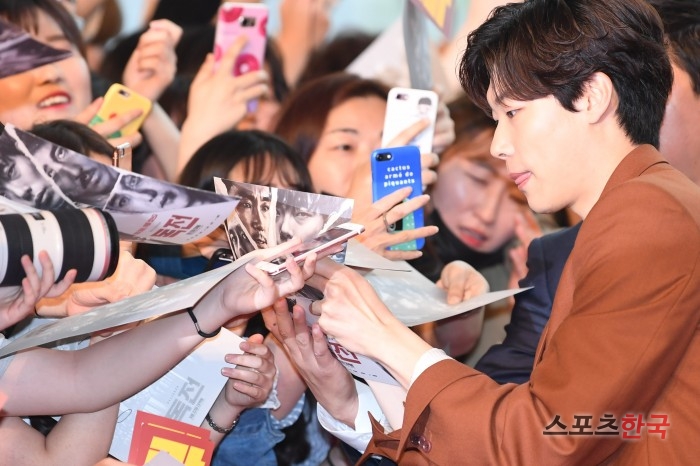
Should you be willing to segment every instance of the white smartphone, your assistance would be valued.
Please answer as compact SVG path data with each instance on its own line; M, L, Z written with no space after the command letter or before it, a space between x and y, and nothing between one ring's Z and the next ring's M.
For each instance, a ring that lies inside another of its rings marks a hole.
M294 260L301 265L310 253L321 253L335 246L343 243L364 231L364 226L359 224L351 223L344 223L328 230L312 239L306 242L302 243L298 249L292 253ZM285 264L287 257L279 257L268 261L260 261L255 265L260 269L265 271L271 275L276 275L286 270Z
M388 95L382 138L382 147L388 147L395 137L399 135L402 131L423 118L428 118L431 124L406 145L414 145L419 147L420 153L432 152L432 146L438 107L438 97L435 91L396 87L391 89Z

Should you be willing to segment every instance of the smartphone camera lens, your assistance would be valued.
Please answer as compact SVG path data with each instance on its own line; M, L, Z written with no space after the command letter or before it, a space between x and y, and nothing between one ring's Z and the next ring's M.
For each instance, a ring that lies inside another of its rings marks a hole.
M400 93L396 95L397 100L401 100L404 101L408 100L408 95L404 93Z
M241 26L246 27L251 27L255 26L256 22L256 18L254 17L241 17L240 20Z
M123 97L128 98L130 96L129 92L123 89L121 89L117 92Z
M392 159L392 155L389 153L379 153L377 156L377 160L380 161L387 161Z

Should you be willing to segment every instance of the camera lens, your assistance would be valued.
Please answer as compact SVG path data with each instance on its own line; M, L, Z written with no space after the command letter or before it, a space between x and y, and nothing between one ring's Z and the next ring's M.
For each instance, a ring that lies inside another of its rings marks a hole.
M19 259L26 254L32 259L36 267L40 267L37 254L43 250L47 251L54 266L56 281L61 280L70 269L78 270L75 282L98 281L110 276L116 268L119 255L118 233L115 222L108 213L92 208L52 211L41 211L36 213L0 215L0 286L19 286L25 275Z

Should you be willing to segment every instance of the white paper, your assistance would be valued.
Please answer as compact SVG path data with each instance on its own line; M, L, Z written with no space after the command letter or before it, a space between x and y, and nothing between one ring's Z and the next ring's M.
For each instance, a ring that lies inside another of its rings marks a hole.
M224 356L229 353L242 354L239 346L243 339L223 327L217 337L206 340L169 372L148 387L120 404L116 428L109 454L122 461L128 461L137 410L140 410L199 427L228 379L220 374L221 368L225 366Z
M414 326L443 319L474 310L481 307L524 291L529 288L510 289L483 294L454 305L448 305L446 301L446 292L438 287L432 282L414 269L409 272L376 269L369 271L358 270L368 280L387 307L401 322L408 326Z
M348 241L344 264L348 266L356 268L377 269L385 270L408 271L415 270L405 261L397 261L388 259L376 253L365 246L361 242L356 239L352 239Z

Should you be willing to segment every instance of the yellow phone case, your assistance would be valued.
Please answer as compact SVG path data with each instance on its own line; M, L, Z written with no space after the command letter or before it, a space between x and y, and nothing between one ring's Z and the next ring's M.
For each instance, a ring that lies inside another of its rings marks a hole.
M111 138L131 135L138 131L151 109L152 105L150 100L121 84L113 84L108 90L104 97L104 100L99 110L91 122L91 125L103 122L133 109L140 109L144 111L141 116L129 123L120 130L109 136Z

